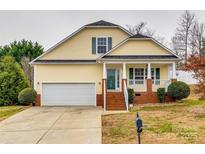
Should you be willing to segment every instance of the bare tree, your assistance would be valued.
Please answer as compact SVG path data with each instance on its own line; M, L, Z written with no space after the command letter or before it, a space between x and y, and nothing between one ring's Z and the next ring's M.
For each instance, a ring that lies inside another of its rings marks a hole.
M185 64L187 61L189 45L189 38L191 35L191 31L194 21L195 17L196 16L188 11L185 11L181 16L179 20L178 27L177 26L176 31L174 37L172 39L172 45L174 50L175 48L176 53L184 59Z
M133 34L138 34L143 33L146 27L147 23L145 22L141 22L135 26L127 25L129 32L131 32Z
M133 35L138 34L140 34L148 36L153 38L164 45L166 45L169 43L167 42L166 42L164 37L158 36L157 36L155 31L147 27L147 23L145 22L140 22L140 23L134 26L128 25L127 25L129 32L133 34Z
M201 55L202 49L204 47L205 39L205 25L204 23L200 23L197 21L195 21L191 30L191 37L189 38L190 44L191 55L192 54L197 54Z

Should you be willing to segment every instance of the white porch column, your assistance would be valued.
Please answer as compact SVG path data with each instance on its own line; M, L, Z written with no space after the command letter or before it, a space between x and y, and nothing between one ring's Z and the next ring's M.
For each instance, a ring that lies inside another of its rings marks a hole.
M126 63L123 63L123 77L121 78L126 79Z
M107 76L106 63L103 63L103 79L106 79L107 77Z
M174 61L172 64L172 79L176 79L176 65Z
M103 74L102 85L102 89L103 101L104 111L106 111L106 95L107 87L106 82L107 84L106 78L107 80L107 74L106 63L103 63Z
M151 79L151 63L148 63L147 74L147 79Z

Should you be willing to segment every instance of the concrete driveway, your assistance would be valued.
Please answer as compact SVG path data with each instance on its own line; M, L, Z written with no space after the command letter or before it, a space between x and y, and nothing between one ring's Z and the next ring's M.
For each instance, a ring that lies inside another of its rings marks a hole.
M101 143L101 115L102 111L101 108L93 107L32 107L15 115L1 122L0 123L0 143L31 144L50 144L57 144L64 143L75 144L73 143L80 144L90 143L93 144L97 144Z

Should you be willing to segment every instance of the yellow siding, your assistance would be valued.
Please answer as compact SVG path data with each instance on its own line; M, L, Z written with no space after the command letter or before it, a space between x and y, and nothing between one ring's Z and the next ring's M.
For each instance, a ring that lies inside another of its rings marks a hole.
M103 67L102 69L102 64L89 64L85 65L79 64L71 65L35 65L35 85L37 93L40 94L40 83L44 81L48 81L67 82L95 82L96 86L97 94L101 94L102 92L102 73ZM128 84L128 88L132 88L136 91L146 91L146 83L143 85L129 85L129 68L133 68L137 67L146 68L146 64L127 64L126 67L126 72ZM160 80L168 80L168 64L153 64L152 67L156 67L160 68ZM120 74L121 78L122 76L122 65L118 64L119 65L107 65L107 68L119 68L121 73ZM156 91L156 88L153 87L153 91ZM159 85L162 87L165 85Z
M92 37L101 37L99 36L108 37L112 37L112 45L113 47L128 37L128 34L118 28L85 28L77 34L72 37L65 42L60 45L51 52L40 58L43 59L95 59L101 55L92 54Z
M102 88L101 81L102 83L102 65L98 64L92 64L82 65L78 64L80 65L35 65L35 71L36 79L34 84L36 85L36 89L37 93L40 93L40 83L43 81L57 81L64 82L62 81L69 82L92 82L96 82L96 84L97 94L101 94Z
M130 40L126 42L121 46L117 48L110 53L110 55L168 55L172 54L154 42L150 40Z

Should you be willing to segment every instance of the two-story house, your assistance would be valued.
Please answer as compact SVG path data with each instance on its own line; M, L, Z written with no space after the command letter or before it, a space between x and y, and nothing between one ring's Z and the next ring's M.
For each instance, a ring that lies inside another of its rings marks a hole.
M157 88L162 87L166 88L172 81L176 80L175 64L180 58L171 50L161 44L154 39L150 37L139 34L133 35L121 26L101 20L100 21L85 25L55 45L30 63L34 66L34 87L38 94L36 104L43 106L55 106L76 105L87 106L85 105L96 106L102 106L105 110L126 109L128 108L128 97L127 88L133 88L135 92L135 103L154 103L158 102L157 96L156 94Z

